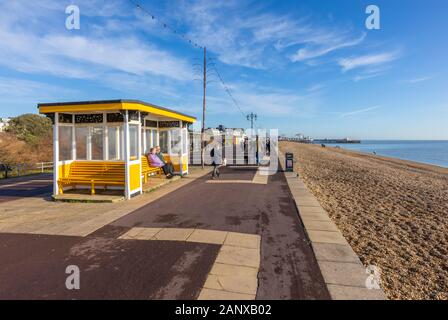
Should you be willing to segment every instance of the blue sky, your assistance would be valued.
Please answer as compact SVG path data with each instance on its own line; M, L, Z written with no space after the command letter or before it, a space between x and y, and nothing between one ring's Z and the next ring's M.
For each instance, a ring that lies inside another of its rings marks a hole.
M292 135L300 132L313 137L347 137L363 139L448 139L448 50L446 17L448 2L443 0L331 1L147 1L138 1L159 19L200 44L205 45L244 113L256 112L259 118L256 124L258 128L278 128L281 133ZM13 116L28 112L36 112L36 103L44 102L114 99L139 99L179 110L200 117L202 105L202 89L193 65L202 57L202 51L191 46L134 7L128 0L80 1L43 0L34 1L3 1L0 5L0 116ZM218 82L210 82L208 92L207 126L248 127L248 123ZM368 4L376 4L381 9L381 30L365 29L365 10ZM77 4L81 13L81 30L67 30L65 8L70 4Z

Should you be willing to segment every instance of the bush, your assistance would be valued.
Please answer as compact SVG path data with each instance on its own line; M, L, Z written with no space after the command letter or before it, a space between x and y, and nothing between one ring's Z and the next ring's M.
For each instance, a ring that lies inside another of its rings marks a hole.
M7 130L10 133L16 136L18 139L23 141L32 146L38 145L42 139L46 139L51 135L52 129L52 125L51 120L43 116L35 114L25 114L11 119L9 126Z

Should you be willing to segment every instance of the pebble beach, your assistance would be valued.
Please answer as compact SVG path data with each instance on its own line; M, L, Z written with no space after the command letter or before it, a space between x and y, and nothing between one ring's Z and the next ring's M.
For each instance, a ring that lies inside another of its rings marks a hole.
M291 142L280 142L281 152L294 152L295 169L313 194L337 225L364 265L375 265L381 269L381 284L389 299L448 299L448 169L440 167L331 147Z

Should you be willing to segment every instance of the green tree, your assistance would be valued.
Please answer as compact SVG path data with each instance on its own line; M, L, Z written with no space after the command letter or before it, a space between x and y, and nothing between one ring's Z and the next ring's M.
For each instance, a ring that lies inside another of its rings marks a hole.
M10 124L8 128L8 132L15 135L18 139L23 141L30 145L34 146L40 142L44 138L51 136L52 129L52 125L51 120L43 116L35 114L24 114L17 117L11 119Z

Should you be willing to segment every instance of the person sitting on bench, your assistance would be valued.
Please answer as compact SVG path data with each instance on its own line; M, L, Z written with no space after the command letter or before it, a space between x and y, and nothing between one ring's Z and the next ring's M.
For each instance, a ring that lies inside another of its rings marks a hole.
M167 166L169 172L174 172L174 168L172 163L171 162L167 162L164 157L163 153L161 153L161 150L160 146L156 146L155 148L156 150L156 154L163 163L163 164Z
M169 179L173 177L173 173L174 174L172 165L164 164L157 155L156 152L156 148L151 148L148 157L149 162L152 167L161 167L163 170L165 174Z

